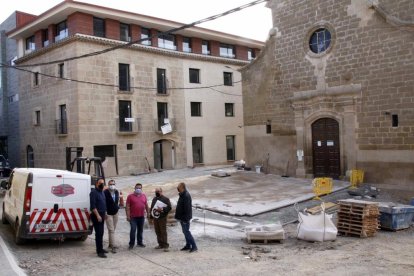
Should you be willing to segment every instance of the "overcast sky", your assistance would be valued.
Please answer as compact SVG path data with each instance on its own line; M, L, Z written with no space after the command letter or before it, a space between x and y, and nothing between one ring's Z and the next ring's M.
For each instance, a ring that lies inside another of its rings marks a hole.
M207 1L193 0L93 0L77 0L81 2L85 2L128 11L176 21L183 23L190 23L228 10L253 1L254 0L211 0ZM272 24L270 9L266 8L264 3L210 22L198 26L259 40L265 41ZM3 22L10 14L16 10L38 15L61 2L61 0L2 0L0 6L0 22Z

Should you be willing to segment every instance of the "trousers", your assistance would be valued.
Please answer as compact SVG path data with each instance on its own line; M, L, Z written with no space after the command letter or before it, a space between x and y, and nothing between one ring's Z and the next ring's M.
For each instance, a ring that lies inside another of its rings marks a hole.
M167 233L167 217L162 217L164 218L154 219L154 228L156 233L157 239L159 246L163 248L167 248L169 247Z

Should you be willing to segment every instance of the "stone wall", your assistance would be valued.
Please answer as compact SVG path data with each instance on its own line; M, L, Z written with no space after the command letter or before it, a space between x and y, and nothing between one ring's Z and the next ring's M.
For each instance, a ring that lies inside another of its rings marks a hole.
M304 149L304 161L297 164L296 174L302 176L312 176L312 153L310 125L319 118L327 117L334 118L340 123L341 147L341 172L344 176L346 171L358 167L366 170L367 181L397 182L399 177L403 177L405 186L414 182L414 177L408 171L414 160L408 159L397 161L390 157L409 153L414 156L414 46L412 18L414 6L412 1L399 1L397 6L393 0L378 1L382 10L408 24L399 27L387 20L366 1L357 0L293 1L272 0L268 5L272 10L274 28L265 48L254 63L243 70L243 84L245 124L249 126L263 125L270 119L274 136L291 135L296 139L296 147L292 150ZM310 53L309 44L310 35L317 29L322 27L329 29L332 35L331 47L323 54L317 55ZM398 115L399 127L392 127L392 114ZM366 151L372 151L383 154L362 157ZM246 143L250 143L247 139L257 139L246 134ZM273 155L277 154L279 148L274 148ZM383 170L378 171L375 164Z

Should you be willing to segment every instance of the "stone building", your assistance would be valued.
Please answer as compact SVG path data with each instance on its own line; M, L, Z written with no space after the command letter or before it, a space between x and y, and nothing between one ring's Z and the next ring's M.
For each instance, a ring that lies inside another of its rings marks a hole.
M364 0L330 0L312 1L290 0L270 0L267 5L272 11L273 27L263 50L256 60L242 70L246 155L247 160L251 165L263 164L265 170L275 173L301 177L330 176L336 178L345 177L350 169L361 169L365 171L365 182L384 183L394 189L414 190L414 2L410 0L395 1L391 0L368 1Z
M183 25L176 22L74 1L64 1L37 17L29 23L8 32L9 38L17 40L18 53L17 66L32 65L19 73L20 91L20 122L22 166L65 168L65 151L67 147L83 147L83 155L104 157L108 175L139 173L146 171L150 168L169 169L205 164L220 164L244 157L243 111L239 68L248 64L264 44L258 41L197 27L193 27L168 35L158 33ZM119 49L90 57L70 60L65 59L79 56L147 38L141 42ZM63 61L45 65L38 64L57 60Z
M18 127L19 123L19 104L18 73L14 70L7 70L1 67L0 68L0 155L2 155L9 159L11 166L16 166L20 164L19 143L20 140ZM11 30L26 23L34 18L34 16L26 13L16 11L8 17L5 21L0 24L0 64L6 64L11 65L17 57L17 45L15 40L7 38L6 33Z

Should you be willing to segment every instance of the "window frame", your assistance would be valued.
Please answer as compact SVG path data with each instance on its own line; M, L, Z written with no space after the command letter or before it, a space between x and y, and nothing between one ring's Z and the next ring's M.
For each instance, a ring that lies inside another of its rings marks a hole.
M68 134L67 121L67 105L65 104L60 104L58 108L59 108L59 122L60 122L58 127L59 129L58 134L63 135L64 135Z
M131 91L130 74L130 65L128 64L122 63L118 63L118 90L121 91ZM126 69L125 74L126 72L126 76L122 76L123 72L124 73L123 69Z
M132 132L133 129L132 122L125 122L126 117L127 118L132 118L132 101L128 100L118 100L118 112L119 122L118 131L121 132ZM125 106L127 111L125 114Z
M251 61L255 59L256 57L256 56L255 52L253 48L248 48L248 53L247 51L248 55L248 61Z
M225 103L225 117L235 117L235 112L234 107L235 107L234 103ZM231 106L231 110L229 109Z
M190 37L183 37L182 46L183 52L190 53L192 53L192 41ZM185 44L188 44L188 47L185 47Z
M166 73L167 75L166 69L161 68L157 68L156 70L157 78L157 94L160 94L165 95L168 93L167 84L167 78Z
M68 31L67 20L65 20L58 23L55 28L56 30L55 42L63 39L67 37L68 37Z
M194 68L189 68L189 83L201 84L200 79L200 69ZM195 79L194 80L194 76L197 78ZM195 73L193 74L191 73ZM197 74L195 75L194 74L195 74Z
M44 29L43 31L42 29L42 43L43 47L47 47L50 43L49 42L49 31L48 29Z
M229 58L233 58L233 60L236 56L236 50L235 45L228 44L222 43L220 43L219 48L219 53L220 57ZM224 53L225 52L227 53Z
M235 161L236 159L236 136L234 135L226 135L226 157L227 161ZM232 142L232 147L234 148L229 148L228 139L231 138ZM229 158L229 151L232 150L232 158Z
M210 42L207 40L202 40L202 54L205 55L209 55L211 54L210 49ZM204 47L206 46L206 51L204 51Z
M64 78L64 63L60 63L59 65L58 63L58 72L59 78Z
M152 41L150 37L151 37L151 30L149 28L141 27L141 30L140 39L149 38L148 40L141 41L140 43L144 45L150 46L152 45Z
M36 87L40 85L40 81L39 72L33 72L33 86Z
M204 158L203 153L204 155L203 148L203 137L192 137L192 150L193 164L203 164L204 162ZM199 158L196 163L196 161L194 147L196 143L198 144L199 148L199 153L198 151L199 157Z
M25 50L28 51L34 51L36 48L35 40L35 36L33 35L26 38L25 43Z
M34 113L35 118L33 119L35 119L34 124L36 126L40 126L41 124L41 111L39 110L35 110L35 115Z
M161 34L161 32L159 32L158 35L158 47L161 48L171 50L177 50L177 45L176 36L172 34ZM171 41L170 39L171 37ZM172 47L171 45L172 43Z
M97 37L105 38L106 36L106 32L105 19L97 17L93 17L93 35ZM96 24L98 24L103 24L100 26ZM101 27L101 30L98 28Z
M130 42L131 40L131 28L130 24L122 23L120 23L120 39L121 41ZM126 27L127 35L126 37L123 37L124 34L125 36L125 32L123 35L123 27Z
M233 73L231 72L223 72L223 82L224 86L233 86Z
M202 117L202 102L190 102L190 113L191 117Z

